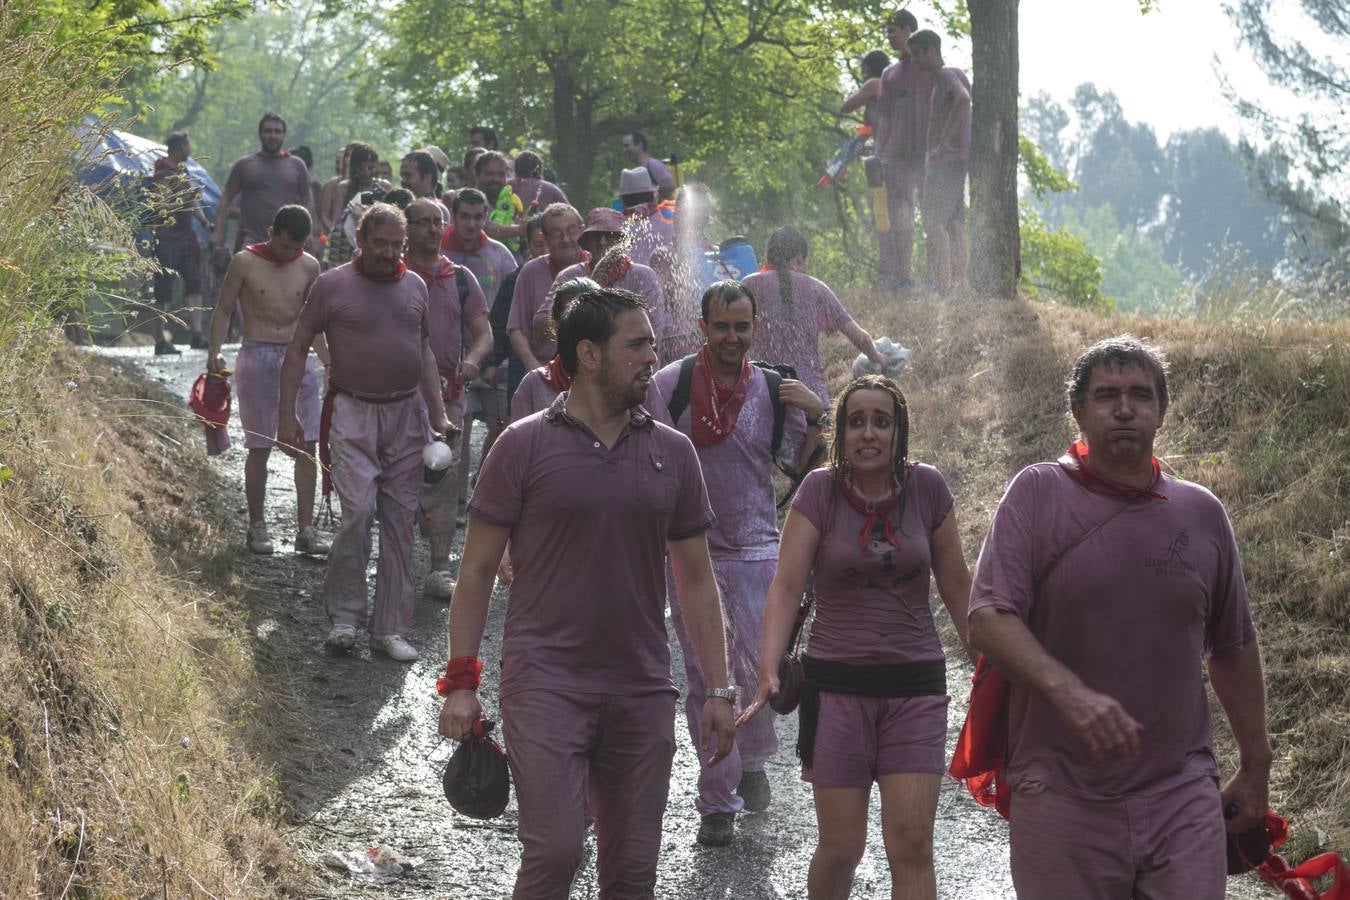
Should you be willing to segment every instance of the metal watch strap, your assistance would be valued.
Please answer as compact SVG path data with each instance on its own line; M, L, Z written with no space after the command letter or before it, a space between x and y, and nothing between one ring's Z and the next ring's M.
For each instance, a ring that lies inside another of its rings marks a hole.
M738 690L735 686L724 688L709 688L706 692L708 698L716 698L726 700L735 706L738 694Z

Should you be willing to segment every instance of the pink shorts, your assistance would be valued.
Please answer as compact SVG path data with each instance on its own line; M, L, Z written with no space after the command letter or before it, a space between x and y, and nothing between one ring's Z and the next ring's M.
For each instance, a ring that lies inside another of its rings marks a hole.
M941 774L946 771L945 758L948 696L941 695L895 698L879 698L822 692L812 767L803 769L802 780L823 787L869 787L879 776L903 773L924 773Z
M244 430L244 446L249 449L270 449L275 445L280 401L280 373L287 345L283 343L245 339L236 357L234 379L240 422ZM318 441L321 408L318 379L307 362L296 402L296 412L302 424L306 442Z

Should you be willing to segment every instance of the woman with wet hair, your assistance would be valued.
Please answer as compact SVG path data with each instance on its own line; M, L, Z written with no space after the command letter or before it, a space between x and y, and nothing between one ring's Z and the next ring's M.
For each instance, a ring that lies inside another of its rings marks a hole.
M871 785L876 782L881 793L882 829L892 880L892 897L934 899L933 826L944 763L948 704L944 653L928 601L931 574L968 656L966 614L972 580L962 550L951 494L940 471L909 458L909 424L906 400L894 382L877 374L851 380L842 393L835 414L829 464L808 474L793 501L782 532L778 567L766 600L759 688L740 720L745 721L779 691L778 667L808 580L815 595L815 617L803 662L805 678L801 691L798 748L803 780L812 785L819 836L808 874L808 896L814 900L847 897L865 846Z
M766 249L767 263L760 271L742 280L759 302L761 324L756 334L757 354L769 362L792 365L804 383L819 395L828 408L829 402L818 345L821 332L841 332L867 357L882 366L887 364L875 348L872 338L849 314L831 289L805 272L809 246L805 237L793 227L781 227L771 235Z
M511 421L514 422L547 408L558 394L570 387L570 378L563 369L560 359L556 355L550 363L532 370L525 375L511 400ZM569 304L586 292L601 290L601 285L589 277L579 277L560 285L554 294L550 310L550 333L556 335L557 324Z

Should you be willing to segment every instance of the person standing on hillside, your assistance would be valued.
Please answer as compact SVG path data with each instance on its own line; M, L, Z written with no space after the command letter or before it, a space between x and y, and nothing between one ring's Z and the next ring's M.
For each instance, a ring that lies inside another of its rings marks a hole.
M928 156L920 205L925 231L929 273L939 293L949 293L964 282L967 253L964 223L966 182L968 173L971 130L971 105L970 80L959 67L945 66L941 52L941 37L934 32L925 30L913 34L908 43L914 62L934 78L928 136Z
M672 197L676 188L676 179L664 162L650 155L647 148L647 140L641 132L634 131L622 136L622 148L624 156L633 166L643 168L647 171L654 186L663 196Z
M774 478L775 463L796 472L807 463L818 441L824 409L820 399L800 381L781 379L773 389L764 370L748 361L758 320L754 297L738 281L716 281L702 296L701 326L706 342L695 356L666 365L652 379L658 396L653 402L655 415L692 439L707 485L716 521L707 534L710 552L724 610L731 677L749 703L757 686L765 600L776 569L778 541ZM772 794L763 766L779 749L772 710L763 710L738 727L736 748L715 768L701 760L696 805L702 820L695 840L706 846L724 846L733 840L736 813L767 810ZM707 686L677 604L671 604L671 619L684 652L688 689L684 708L692 739L698 740ZM671 584L669 593L678 598L678 585ZM776 422L781 429L774 447Z
M559 356L572 384L548 409L508 426L485 461L470 506L470 525L449 622L450 660L437 688L446 696L438 731L452 740L464 740L483 713L476 691L482 669L479 652L499 563L509 539L514 570L504 624L500 701L518 805L522 857L513 895L518 900L565 898L581 862L587 810L594 816L599 893L605 898L653 898L673 756L675 701L666 624L665 558L669 556L688 633L709 686L699 749L716 765L734 749L734 689L728 688L721 606L708 552L707 530L714 520L695 451L686 437L654 420L642 406L655 366L654 336L640 299L626 291L604 289L583 294L564 311L558 333Z
M1068 401L1081 436L1056 463L1033 464L1015 477L999 503L979 557L970 605L970 641L1011 685L1007 699L1006 768L997 777L1010 792L1011 868L1020 900L1150 897L1222 900L1226 892L1225 830L1239 834L1255 826L1267 811L1271 748L1266 728L1262 667L1237 545L1224 506L1204 487L1164 474L1152 450L1170 401L1166 365L1160 351L1127 335L1095 343L1078 357L1068 383ZM1238 770L1220 791L1209 709L1201 668L1202 659L1231 727L1238 751Z
M258 128L260 150L239 159L231 167L219 206L211 239L213 251L222 246L228 212L237 199L239 208L239 225L235 251L246 245L266 241L268 230L277 211L284 205L302 205L315 220L309 172L304 163L284 150L287 127L285 120L274 112L262 116Z
M782 227L771 235L766 251L767 262L761 271L744 278L744 286L756 297L760 315L760 352L769 362L790 364L795 368L802 382L813 390L828 409L829 397L819 352L819 335L824 332L841 332L867 357L881 366L887 364L876 349L871 337L849 314L829 286L805 273L809 246L807 239L792 227Z
M201 253L194 227L194 221L209 231L211 225L201 207L201 192L188 175L185 163L191 155L191 143L187 133L180 131L169 135L166 142L166 156L155 159L153 171L156 211L162 222L155 230L155 257L163 270L155 272L153 284L155 303L166 314L172 305L178 277L184 281L184 305L191 331L190 348L203 350L208 345L202 333L202 264ZM161 355L180 353L164 333L162 321L157 318L155 353Z
M479 376L483 361L492 351L493 339L483 292L472 273L440 254L440 240L444 228L440 203L428 196L415 199L405 210L408 231L406 257L408 268L422 278L428 288L430 344L440 373L447 418L456 430L463 427L466 385ZM431 569L423 583L423 596L449 600L454 588L449 559L455 533L459 498L459 481L454 472L447 472L433 484L423 483L418 506L420 529L429 542Z
M863 82L858 91L847 98L840 108L839 115L845 116L860 108L863 108L863 123L875 132L881 91L881 78L885 70L890 64L889 57L882 50L872 50L863 56L861 63Z
M433 436L453 436L445 411L436 359L431 347L427 287L418 275L406 271L403 255L407 232L404 213L392 205L376 202L363 216L357 234L358 251L351 261L324 272L314 281L287 350L281 373L281 443L299 447L304 437L296 403L309 347L318 335L326 336L331 357L331 371L320 438L320 459L325 457L324 445L331 442L331 477L341 502L342 526L334 540L322 589L323 606L333 624L325 644L338 652L354 648L357 627L368 620L367 571L373 522L379 518L380 540L370 646L398 661L414 661L419 653L406 639L413 613L412 529L422 472L421 450Z
M208 352L208 371L217 373L226 368L220 354L236 304L241 312L244 339L234 362L234 377L247 457L245 464L245 490L249 520L245 546L253 553L268 554L275 552L264 517L269 454L277 442L281 370L286 349L292 338L308 291L320 272L317 260L303 251L313 223L303 206L287 205L278 210L268 231L268 241L251 244L232 258L224 280L212 324ZM294 410L303 426L302 442L283 444L284 451L293 452L297 518L296 553L324 555L329 551L330 542L318 533L313 516L317 473L314 452L319 433L320 415L319 376L305 361ZM325 368L328 364L327 346L321 337L315 341L315 350Z
M901 9L892 15L886 26L886 38L900 58L882 73L875 138L876 154L881 160L886 192L890 231L880 235L879 271L883 282L891 288L908 289L914 286L912 268L916 194L922 189L927 153L928 125L933 76L919 67L910 55L908 40L919 29L917 20L911 11Z

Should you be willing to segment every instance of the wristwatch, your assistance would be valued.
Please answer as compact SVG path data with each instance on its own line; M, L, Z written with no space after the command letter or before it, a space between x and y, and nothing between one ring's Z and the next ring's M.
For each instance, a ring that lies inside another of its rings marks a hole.
M830 412L828 410L824 410L819 417L813 420L810 424L818 429L824 430L829 427L831 420Z
M706 692L708 698L714 698L723 699L729 702L733 707L736 705L738 694L738 688L734 686L725 688L709 688Z

